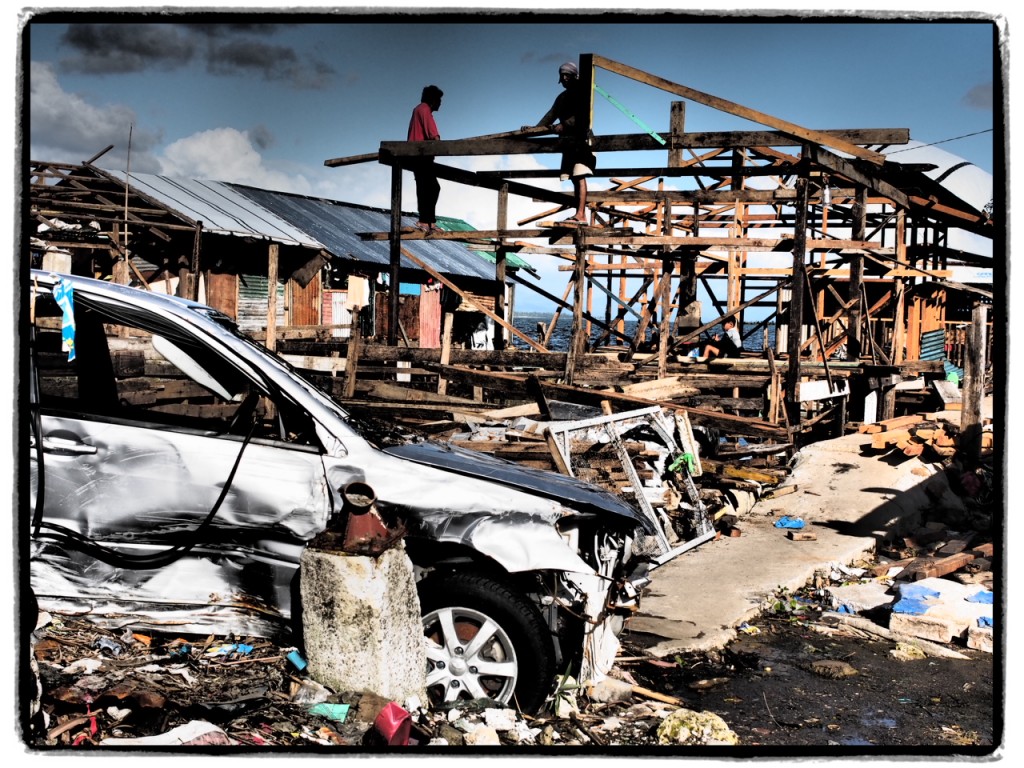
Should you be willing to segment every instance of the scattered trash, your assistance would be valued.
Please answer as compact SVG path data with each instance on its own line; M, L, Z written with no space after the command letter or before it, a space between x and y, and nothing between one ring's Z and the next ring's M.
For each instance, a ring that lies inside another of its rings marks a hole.
M166 732L157 735L133 738L106 738L101 743L105 746L109 745L118 746L186 746L231 745L237 744L221 729L207 722L199 721L192 721Z
M804 526L804 521L800 517L783 516L774 523L775 528L796 529L802 529Z
M744 622L738 627L738 631L743 634L748 635L755 635L760 634L761 630L757 627Z
M410 713L394 702L389 702L381 711L375 720L371 731L368 735L370 743L382 743L389 746L408 746L411 729L411 720Z
M687 709L678 709L667 716L657 728L658 742L663 745L736 745L740 740L719 715L708 712L698 712Z
M347 719L350 709L350 704L345 704L319 703L309 708L308 713L315 715L322 716L334 721L343 722Z
M91 647L116 657L121 655L124 649L120 643L116 642L109 638L105 637L98 637Z

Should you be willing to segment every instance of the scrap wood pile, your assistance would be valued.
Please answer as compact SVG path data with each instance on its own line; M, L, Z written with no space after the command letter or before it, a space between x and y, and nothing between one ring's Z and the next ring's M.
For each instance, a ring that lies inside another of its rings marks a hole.
M960 447L960 429L947 421L935 419L928 414L913 414L862 425L858 428L858 432L872 435L872 449L882 451L898 450L908 457L920 457L925 461L939 461L953 457ZM991 419L982 435L982 455L991 455L994 442L994 434L991 430Z
M345 385L337 379L325 382L333 395L377 442L400 442L404 439L428 438L533 468L570 474L637 502L637 493L643 493L653 507L672 513L677 507L667 468L676 458L661 440L624 435L621 447L603 436L573 438L560 457L547 428L604 416L627 417L646 408L660 407L667 416L692 417L697 445L688 450L697 461L691 470L703 502L720 513L747 512L752 501L783 484L794 449L783 429L768 423L712 409L678 406L701 391L677 376L639 381L627 375L631 366L603 355L587 355L577 385L560 384L561 371L537 366L544 360L536 353L513 352L515 365L473 367L478 361L470 357L447 366L421 359L425 350L397 350L411 356L406 382L361 378L353 381L347 397L343 396ZM422 375L432 370L444 373L441 380ZM623 451L629 456L628 466L623 460Z

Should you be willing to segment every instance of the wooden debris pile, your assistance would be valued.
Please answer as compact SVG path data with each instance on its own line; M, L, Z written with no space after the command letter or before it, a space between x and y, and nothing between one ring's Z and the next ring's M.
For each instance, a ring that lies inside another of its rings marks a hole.
M880 547L876 553L881 561L869 569L873 576L883 576L895 569L901 569L895 576L896 580L911 581L957 574L963 583L992 583L992 568L995 551L992 541L985 541L980 533L973 531L961 532L952 530L940 522L932 522L886 547Z
M919 457L924 461L939 461L952 458L960 448L960 431L958 427L946 421L935 419L930 414L918 413L859 426L858 432L872 435L871 449L881 451L897 450L909 457ZM991 454L994 443L994 433L988 429L982 433L982 455Z

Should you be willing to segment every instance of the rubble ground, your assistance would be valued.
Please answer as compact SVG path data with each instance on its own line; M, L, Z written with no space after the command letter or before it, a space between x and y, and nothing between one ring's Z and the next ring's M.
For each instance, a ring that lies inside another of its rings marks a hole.
M758 620L740 629L740 637L722 650L651 658L626 629L622 650L608 680L586 689L564 679L550 707L534 718L483 701L429 709L418 701L401 702L410 715L410 733L402 749L458 749L489 744L531 751L548 748L597 752L640 747L655 753L731 745L754 752L831 753L835 751L988 754L1001 742L1000 693L993 654L949 643L950 655L925 655L827 619L834 602L829 583L808 584L800 593L780 593ZM388 701L369 692L334 692L301 674L294 649L260 640L212 636L201 638L102 629L81 618L44 614L32 647L41 687L41 711L25 742L34 750L70 750L114 744L143 749L187 744L189 749L218 747L246 751L350 749L360 751L390 749L373 723ZM681 716L713 718L712 724L665 727Z

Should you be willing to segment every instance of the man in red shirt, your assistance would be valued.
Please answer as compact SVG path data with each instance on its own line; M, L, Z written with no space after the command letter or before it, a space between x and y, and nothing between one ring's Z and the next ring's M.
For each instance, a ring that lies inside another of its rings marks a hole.
M438 231L435 209L440 190L440 186L433 168L434 158L428 156L413 159L409 165L415 176L419 219L415 227L427 233ZM443 93L436 85L429 85L423 89L420 103L413 111L408 130L407 141L427 141L441 139L432 114L440 108Z

